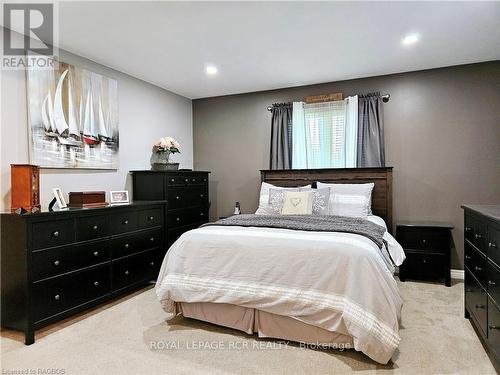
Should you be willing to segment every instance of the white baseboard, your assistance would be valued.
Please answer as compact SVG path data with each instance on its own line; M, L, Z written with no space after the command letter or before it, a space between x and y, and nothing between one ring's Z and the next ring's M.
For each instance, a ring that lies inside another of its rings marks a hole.
M451 278L454 279L460 280L464 280L464 270L452 269L451 270Z

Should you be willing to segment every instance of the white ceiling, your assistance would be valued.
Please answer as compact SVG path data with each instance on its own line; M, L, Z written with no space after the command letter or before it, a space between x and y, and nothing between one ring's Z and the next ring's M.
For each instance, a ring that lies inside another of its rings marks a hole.
M59 4L59 44L63 48L190 98L198 98L286 87L468 63L500 59L500 2L224 2L212 3L208 2L64 2ZM402 46L401 39L409 33L419 33L420 41L411 46ZM211 77L206 75L205 68L208 63L218 67L218 75Z

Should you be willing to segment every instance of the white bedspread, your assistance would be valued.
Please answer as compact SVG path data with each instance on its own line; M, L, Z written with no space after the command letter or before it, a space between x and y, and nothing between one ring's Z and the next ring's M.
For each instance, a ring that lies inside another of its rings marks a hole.
M388 252L396 263L401 263L405 255L395 240L387 232L384 238L389 241L388 249L380 249L370 240L360 235L345 233L311 232L268 228L219 227L210 226L186 232L172 245L163 262L156 286L156 293L166 311L176 313L175 302L200 302L227 303L257 309L276 314L288 316L308 324L351 336L356 350L361 351L377 362L388 363L399 343L399 323L402 301L388 259Z

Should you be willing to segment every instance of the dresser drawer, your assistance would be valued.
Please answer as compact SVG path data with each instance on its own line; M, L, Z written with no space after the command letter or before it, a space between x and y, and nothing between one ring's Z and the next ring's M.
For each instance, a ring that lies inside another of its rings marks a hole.
M196 174L194 175L188 176L189 181L188 184L191 185L204 185L208 186L208 179L206 175L200 174Z
M466 212L464 219L464 238L472 243L473 243L474 235L474 217Z
M138 222L137 217L138 219L137 211L128 211L121 213L115 213L109 216L109 220L110 230L111 234L115 234L128 232L136 230L138 227Z
M167 216L167 228L170 230L179 227L185 226L193 223L193 217L192 208L186 209L181 209L169 212Z
M104 214L99 216L93 216L77 218L76 221L76 233L77 241L81 241L100 238L104 237L108 235L108 225L107 218Z
M500 303L500 272L496 266L493 263L489 262L487 264L487 289L490 296L493 299L498 303Z
M192 206L191 199L192 195L191 192L184 187L180 187L174 186L176 187L169 187L167 196L168 208L169 210L174 209L182 208Z
M46 250L42 250L33 252L33 264L32 268L33 280L39 280L97 264L105 262L110 260L109 241L106 240L82 245L75 245Z
M500 230L496 226L490 225L488 227L488 257L495 263L500 267Z
M464 245L465 265L468 270L479 280L482 285L486 288L487 282L487 262L485 257L478 251L466 242Z
M185 180L187 177L183 175L179 174L175 173L177 174L168 175L166 178L167 187L168 186L181 186L186 184Z
M190 189L190 198L191 206L204 206L208 204L208 186L198 185L196 186L192 186Z
M488 301L488 336L487 340L497 359L500 358L500 310L490 298Z
M162 208L151 208L153 209L141 210L138 213L138 218L139 228L142 229L158 226L162 224Z
M38 222L34 223L32 228L33 232L33 249L39 249L63 245L70 243L75 241L74 222L72 219L67 219L63 220L55 220L44 222Z
M406 258L402 266L405 277L411 278L415 276L426 279L431 278L436 278L441 277L444 273L443 271L446 264L444 255L438 254L431 254L415 252L406 252Z
M475 218L474 221L474 230L473 243L479 250L485 254L487 254L488 247L487 246L487 228L486 223L482 220Z
M208 207L204 206L206 207L196 207L191 210L192 218L192 222L201 224L202 223L208 222Z
M135 255L112 262L112 290L116 291L141 282L152 280L156 278L159 265L159 249L155 249L150 251Z
M158 246L162 243L162 232L160 228L155 230L138 232L114 238L111 243L111 247L112 259L114 259L126 256L152 248Z
M33 305L34 321L38 321L103 296L110 293L110 264L81 272L71 274L40 282L33 284Z
M466 269L465 280L465 301L469 312L474 318L483 334L486 336L487 312L487 296L486 292L479 284L470 273Z

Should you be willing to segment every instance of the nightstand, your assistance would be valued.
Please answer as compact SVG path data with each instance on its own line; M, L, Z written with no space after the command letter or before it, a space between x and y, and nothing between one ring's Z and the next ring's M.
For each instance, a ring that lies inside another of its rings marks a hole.
M451 233L452 225L447 223L437 222L398 222L397 227L396 238L403 248L406 255L406 259L399 269L399 279L404 282L406 278L423 280L444 278L446 286L451 286L450 263Z

